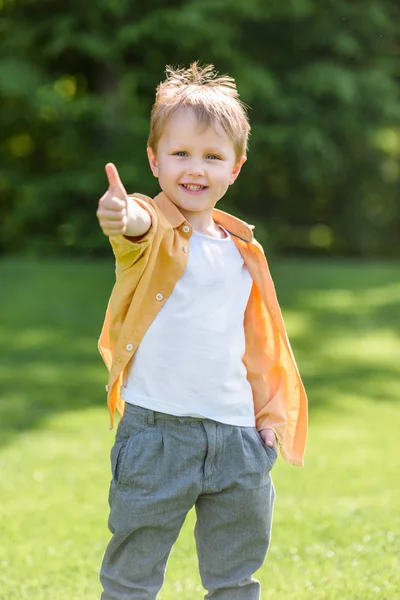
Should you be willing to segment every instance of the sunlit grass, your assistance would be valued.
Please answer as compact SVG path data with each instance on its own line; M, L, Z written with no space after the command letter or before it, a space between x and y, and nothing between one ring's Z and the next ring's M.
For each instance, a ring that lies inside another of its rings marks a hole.
M360 600L400 598L399 426L400 420L400 302L399 265L384 262L368 264L301 261L282 261L271 265L291 341L308 393L310 404L310 432L305 469L293 468L279 460L273 472L277 493L272 544L266 563L256 575L262 583L262 600L280 599ZM109 452L115 432L109 431L104 386L107 374L95 347L113 277L112 260L105 263L25 263L11 260L0 264L2 291L0 298L0 344L3 349L0 368L0 600L86 600L99 598L98 570L107 541ZM172 551L160 600L195 600L203 597L193 537L194 514L192 510Z

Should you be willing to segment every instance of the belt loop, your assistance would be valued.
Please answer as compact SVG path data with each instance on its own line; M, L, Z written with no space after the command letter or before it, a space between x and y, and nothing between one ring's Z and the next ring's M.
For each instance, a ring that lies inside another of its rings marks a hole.
M154 426L155 422L155 412L152 410L148 409L147 414L147 424L153 426Z

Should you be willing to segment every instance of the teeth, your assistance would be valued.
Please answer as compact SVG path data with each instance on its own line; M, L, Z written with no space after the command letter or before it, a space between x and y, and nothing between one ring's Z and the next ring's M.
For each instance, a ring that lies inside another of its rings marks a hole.
M206 186L199 185L187 184L183 184L183 186L187 189L191 191L198 191L204 188Z

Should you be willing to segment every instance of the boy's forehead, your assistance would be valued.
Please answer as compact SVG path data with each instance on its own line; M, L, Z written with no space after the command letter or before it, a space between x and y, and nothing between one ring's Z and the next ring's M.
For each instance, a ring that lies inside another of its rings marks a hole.
M193 140L193 132L198 136L203 136L216 144L223 144L228 142L233 145L233 142L218 121L214 120L207 121L200 119L194 110L189 108L181 108L169 116L164 126L161 137L170 142L183 142L189 139Z

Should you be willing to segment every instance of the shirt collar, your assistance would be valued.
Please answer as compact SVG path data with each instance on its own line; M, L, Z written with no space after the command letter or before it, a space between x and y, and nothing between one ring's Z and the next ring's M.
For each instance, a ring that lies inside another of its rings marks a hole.
M212 215L215 222L223 226L230 233L243 240L247 242L252 242L254 238L253 233L254 225L250 225L234 216L220 210L214 208Z
M247 242L252 242L254 238L253 233L254 226L247 223L223 211L214 208L213 211L212 216L215 222L223 226L229 233L234 235ZM176 228L183 224L186 220L185 218L176 206L163 191L154 198L154 201L161 210L173 228Z

